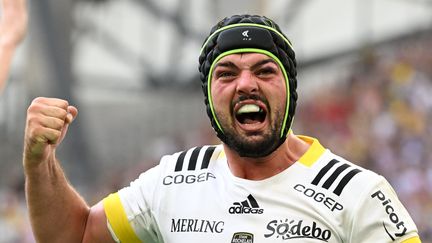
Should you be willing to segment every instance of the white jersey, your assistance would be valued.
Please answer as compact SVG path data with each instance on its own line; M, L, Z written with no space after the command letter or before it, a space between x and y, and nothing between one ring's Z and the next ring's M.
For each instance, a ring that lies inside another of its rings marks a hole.
M222 145L197 147L186 151L163 157L159 165L145 172L129 186L104 199L104 207L113 238L119 242L141 242L190 243L194 242L221 243L266 243L285 242L290 243L347 242L351 243L366 242L420 242L415 224L389 184L382 176L354 164L334 154L321 146L317 140L309 137L298 136L311 145L307 152L294 164L279 174L260 181L253 181L235 177L229 169Z

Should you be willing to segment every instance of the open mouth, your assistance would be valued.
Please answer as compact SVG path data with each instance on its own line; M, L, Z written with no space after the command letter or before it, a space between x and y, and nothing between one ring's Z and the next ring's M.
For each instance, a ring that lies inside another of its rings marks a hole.
M236 111L235 116L238 122L242 124L252 124L261 123L265 121L266 116L267 112L262 108L259 106L255 104L244 104Z

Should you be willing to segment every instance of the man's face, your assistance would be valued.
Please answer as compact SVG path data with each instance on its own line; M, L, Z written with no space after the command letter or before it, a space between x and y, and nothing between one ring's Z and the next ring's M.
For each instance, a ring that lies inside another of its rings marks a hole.
M216 115L226 137L225 143L231 148L238 152L240 156L247 157L260 157L268 155L278 146L284 115L286 103L286 92L285 81L281 69L273 59L263 54L255 53L243 53L241 54L234 54L223 57L216 65L212 74L211 89L211 94Z

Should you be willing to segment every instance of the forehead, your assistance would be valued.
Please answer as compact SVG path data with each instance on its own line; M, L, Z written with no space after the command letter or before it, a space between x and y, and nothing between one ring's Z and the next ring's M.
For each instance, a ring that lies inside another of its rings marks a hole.
M237 65L253 65L261 61L271 59L272 61L272 58L264 54L258 53L235 53L237 54L232 54L225 56L219 60L216 64L221 63L226 63L228 62L233 63Z

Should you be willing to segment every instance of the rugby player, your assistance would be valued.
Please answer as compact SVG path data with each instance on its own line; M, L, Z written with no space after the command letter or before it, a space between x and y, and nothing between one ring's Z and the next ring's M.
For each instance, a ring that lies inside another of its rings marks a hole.
M127 187L109 195L90 208L68 182L54 152L64 136L79 110L64 100L52 98L36 98L28 109L24 148L24 167L26 178L26 193L32 225L36 239L40 242L171 242L179 243L202 242L247 242L251 243L274 242L393 242L416 243L420 241L416 226L390 185L383 177L344 159L322 146L316 138L295 135L291 129L297 101L296 59L292 44L273 21L263 16L236 15L222 20L215 25L204 42L199 59L199 67L208 116L221 144L200 146L163 157L158 165L142 174Z

